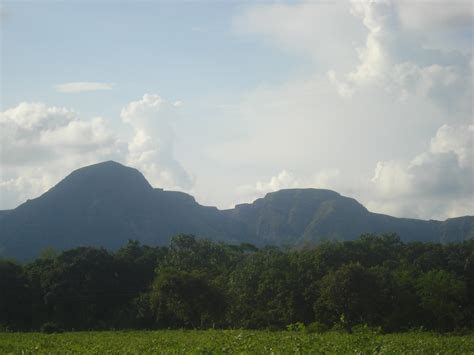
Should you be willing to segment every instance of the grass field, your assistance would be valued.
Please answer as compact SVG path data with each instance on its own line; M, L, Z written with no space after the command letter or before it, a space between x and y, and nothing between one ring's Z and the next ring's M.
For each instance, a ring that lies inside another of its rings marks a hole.
M381 335L369 334L343 334L339 333L309 334L294 332L277 332L234 330L182 331L127 331L75 332L56 334L28 333L0 333L0 354L51 353L167 353L256 353L260 354L281 353L323 353L327 354L340 353L371 354L375 353L382 354L417 353L432 354L474 354L474 335L462 336L450 336L427 333L410 333Z

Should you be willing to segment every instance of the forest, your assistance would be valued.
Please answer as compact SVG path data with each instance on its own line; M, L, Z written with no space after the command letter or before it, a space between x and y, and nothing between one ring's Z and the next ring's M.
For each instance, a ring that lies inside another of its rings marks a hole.
M397 235L363 235L352 241L328 241L315 246L297 249L270 247L258 248L250 244L234 245L214 242L189 235L174 236L168 247L151 247L132 240L113 253L102 248L80 247L59 253L51 249L44 250L36 260L21 264L12 260L0 259L0 331L37 331L52 332L84 330L151 329L244 329L289 330L304 327L312 328L319 332L337 329L350 332L357 326L372 327L388 333L423 329L444 332L474 329L474 238L457 244L403 243Z

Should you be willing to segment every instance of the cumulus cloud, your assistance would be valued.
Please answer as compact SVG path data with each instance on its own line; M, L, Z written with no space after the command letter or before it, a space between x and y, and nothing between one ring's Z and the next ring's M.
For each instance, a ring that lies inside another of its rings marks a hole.
M266 181L258 181L252 185L242 185L237 188L239 198L239 202L248 202L264 196L268 193L284 189L299 188L310 188L331 189L337 187L341 173L336 169L327 169L311 175L302 177L297 177L296 173L284 169Z
M265 82L216 106L217 125L186 124L177 114L186 110L179 101L168 101L157 95L149 94L123 107L121 132L132 132L122 147L104 119L82 119L72 110L29 103L4 111L1 118L2 163L1 196L13 196L21 191L37 191L21 196L30 197L58 180L43 176L44 170L58 171L57 177L91 160L104 160L115 154L118 159L141 170L154 185L169 188L191 189L198 195L207 196L206 203L226 206L236 201L249 201L277 189L293 187L312 187L329 188L356 198L373 210L402 216L443 217L472 212L472 104L472 3L460 1L423 2L378 0L374 1L282 2L242 6L233 23L234 34L267 42L291 56L287 80ZM202 144L202 153L188 155L178 139L187 139L200 149L201 136L208 137ZM181 161L201 177L199 191ZM177 121L189 129L184 134ZM238 134L221 134L224 129Z
M248 134L240 140L219 145L212 154L216 160L233 159L242 164L252 160L255 167L285 166L299 172L291 179L286 175L247 186L243 190L262 191L282 180L289 185L318 187L307 183L312 171L325 166L337 167L341 174L328 187L356 198L373 210L401 216L435 217L440 218L473 212L471 200L472 170L465 137L473 134L467 128L472 122L472 43L463 47L451 45L453 41L447 32L473 39L471 29L466 25L473 12L460 2L436 4L429 2L411 11L411 2L378 0L325 3L307 1L249 6L235 22L239 34L258 36L284 50L311 58L315 66L303 76L289 77L286 83L274 85L263 84L243 97L240 103L240 114ZM425 11L428 17L430 31L409 21ZM441 37L449 39L445 41L434 41Z
M55 107L48 107L44 104L23 102L16 107L0 113L0 133L2 153L2 165L6 166L35 165L40 163L45 159L51 160L60 159L68 153L75 154L86 154L90 152L98 153L98 151L107 152L114 146L115 139L107 129L103 118L97 117L87 120L80 119L74 111L65 108Z
M398 9L399 18L404 26L411 28L422 30L437 28L441 27L445 29L457 29L460 27L469 27L473 25L474 21L474 11L472 1L462 0L426 1L420 1L400 0L395 3Z
M16 106L0 113L0 154L1 158L0 181L0 209L13 208L27 199L36 197L51 187L70 172L80 167L107 160L114 160L128 164L141 170L154 186L169 188L189 189L192 184L192 179L175 158L174 153L175 136L172 123L177 117L177 108L183 104L179 101L168 102L157 95L145 94L141 100L131 102L122 109L121 116L124 124L133 128L133 136L128 140L119 138L117 127L109 124L102 117L82 118L75 111L61 107L49 107L42 103L23 102Z
M124 123L129 124L133 129L134 135L128 146L127 163L139 169L149 178L153 185L167 188L180 189L190 189L193 183L192 179L175 157L174 147L175 141L175 135L173 127L173 122L178 118L177 109L182 103L179 101L172 103L165 100L158 95L154 94L145 94L141 99L130 103L121 110L121 117Z
M328 70L328 77L335 86L340 95L347 98L352 97L357 90L368 85L372 85L384 90L397 92L401 101L405 101L409 96L416 95L429 97L437 104L446 109L461 108L465 112L471 109L472 89L471 81L472 75L471 60L472 54L460 53L449 53L445 51L425 48L422 43L413 40L414 34L404 30L402 19L408 17L412 14L416 17L417 10L413 11L407 4L402 5L388 0L381 1L352 1L351 13L360 19L368 31L364 46L357 48L358 56L358 63L353 70L345 74L340 75L334 70ZM439 14L443 12L434 9L449 10L441 15L433 15L435 24L442 22L441 17L447 22L455 21L465 9L465 3L456 2L451 5L426 3L420 6L415 5L414 9L422 8L427 9L427 13ZM472 18L472 12L465 15Z
M281 172L276 175L271 177L269 181L259 181L254 185L243 185L238 188L240 194L244 196L244 199L250 198L254 199L262 196L269 192L276 191L281 189L294 188L298 187L300 184L294 174L286 170L282 170Z
M474 153L473 141L474 129L474 125L462 126L454 126L444 125L439 128L434 138L432 138L430 146L430 151L435 154L454 152L458 161L458 166L463 167L473 165Z
M248 7L234 20L233 27L236 32L243 35L261 35L266 40L270 41L283 50L297 53L310 57L318 66L327 67L337 61L340 66L344 63L349 66L356 57L354 46L364 37L364 27L350 14L350 10L345 1L331 1L327 2L315 1L306 1L294 4L280 3L261 4Z
M110 83L92 82L70 82L68 83L59 84L55 86L56 91L63 93L74 93L87 92L105 90L111 90L115 84Z
M452 217L460 215L474 214L474 158L473 154L474 134L474 125L454 126L442 125L431 142L429 150L418 155L409 161L378 161L372 181L375 194L369 202L369 207L381 211L397 215L410 216L414 215L423 218L439 218Z
M116 137L110 132L104 119L97 117L85 120L80 118L76 112L62 107L49 107L41 103L33 103L23 102L17 106L0 113L0 151L1 159L0 194L0 208L13 208L27 198L34 198L49 188L72 170L85 165L108 159L118 159L120 146Z
M33 169L29 168L27 169L23 169L20 176L15 175L15 176L9 178L5 177L5 171L2 171L0 182L0 209L6 209L13 208L27 200L38 196L56 183L56 177L49 172L39 171L39 169Z

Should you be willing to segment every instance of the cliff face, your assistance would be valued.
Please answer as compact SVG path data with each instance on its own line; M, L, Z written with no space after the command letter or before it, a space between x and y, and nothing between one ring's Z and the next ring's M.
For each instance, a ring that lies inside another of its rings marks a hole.
M78 246L91 245L114 249L124 244L129 239L136 239L151 246L167 244L172 235L184 233L232 243L248 242L258 245L296 245L304 243L315 243L325 240L351 240L364 233L397 233L405 241L423 241L444 242L461 241L474 236L474 217L463 217L451 219L443 222L396 218L370 212L356 200L342 196L335 191L312 189L291 189L270 193L250 204L237 205L234 209L220 211L214 207L200 206L193 197L184 193L154 189L139 171L114 162L105 162L76 170L42 196L27 202L12 210L0 212L0 256L24 259L35 257L40 250L50 246L60 250Z

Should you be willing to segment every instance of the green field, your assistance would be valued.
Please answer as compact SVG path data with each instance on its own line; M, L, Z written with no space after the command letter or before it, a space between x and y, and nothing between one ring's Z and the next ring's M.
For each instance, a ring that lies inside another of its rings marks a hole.
M222 330L194 331L167 330L163 331L127 331L75 332L56 334L28 333L0 333L0 354L39 353L177 353L322 353L330 354L337 353L371 354L373 353L384 354L416 353L433 354L439 353L462 354L474 354L474 335L463 336L441 335L430 333L411 333L378 335L365 333L357 334L331 333L319 334L308 334L284 331L276 332L237 330Z

